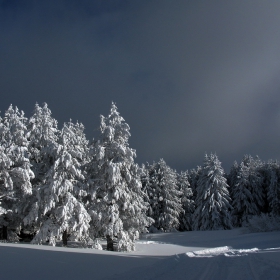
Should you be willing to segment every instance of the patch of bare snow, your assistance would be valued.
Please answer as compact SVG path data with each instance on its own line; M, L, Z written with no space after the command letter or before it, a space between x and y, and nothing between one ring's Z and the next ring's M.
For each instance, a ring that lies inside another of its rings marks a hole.
M136 252L110 252L105 250L101 251L96 249L56 247L40 245L5 243L0 243L0 279L11 279L69 279L108 279L131 279L136 280L149 279L153 280L184 279L226 279L230 280L241 279L280 279L280 232L268 232L244 234L241 229L224 231L201 231L149 234L145 236L136 243Z

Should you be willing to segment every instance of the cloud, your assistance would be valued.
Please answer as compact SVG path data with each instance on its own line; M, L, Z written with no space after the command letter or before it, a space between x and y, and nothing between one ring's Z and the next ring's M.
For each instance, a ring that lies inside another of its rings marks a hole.
M132 137L130 143L137 151L139 163L164 158L168 164L179 170L194 167L202 162L205 152L216 152L227 170L235 159L240 160L244 153L259 154L263 159L280 158L276 148L279 137L280 87L279 77L280 65L280 42L279 19L280 5L278 1L263 2L225 1L177 1L175 6L171 1L136 1L132 3L127 1L59 1L40 2L26 1L20 5L18 1L0 1L0 34L2 41L0 48L0 79L1 89L0 100L2 113L11 102L30 114L36 101L40 103L46 101L61 124L70 118L84 122L89 139L98 136L99 114L108 115L111 100L117 102L120 112L131 127Z

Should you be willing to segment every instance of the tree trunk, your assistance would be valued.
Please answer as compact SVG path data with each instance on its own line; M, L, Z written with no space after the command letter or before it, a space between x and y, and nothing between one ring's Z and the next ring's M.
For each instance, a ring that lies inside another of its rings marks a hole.
M7 226L3 226L2 228L3 232L3 240L7 240L8 238Z
M107 250L110 251L114 251L113 240L109 235L106 235L107 243Z
M63 233L62 238L63 242L63 246L67 247L67 231L66 229Z

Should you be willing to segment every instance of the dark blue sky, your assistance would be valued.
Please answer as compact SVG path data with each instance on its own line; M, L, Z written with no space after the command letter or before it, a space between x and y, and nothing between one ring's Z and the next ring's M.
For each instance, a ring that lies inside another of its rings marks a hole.
M280 4L279 0L233 1L186 1L152 0L148 1L88 0L24 1L0 0L0 108L2 115L11 103L18 106L30 117L36 101L40 104L46 101L60 125L71 118L84 123L88 138L97 137L101 114L108 115L112 100L116 102L120 112L131 128L130 147L137 149L137 163L157 161L162 157L172 167L178 170L185 170L202 164L205 152L216 152L224 167L227 171L235 159L240 161L244 154L259 155L263 160L280 159L279 141L280 137Z

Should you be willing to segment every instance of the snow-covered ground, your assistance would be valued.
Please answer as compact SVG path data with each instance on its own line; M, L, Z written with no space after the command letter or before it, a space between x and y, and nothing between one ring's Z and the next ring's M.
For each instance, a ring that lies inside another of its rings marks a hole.
M280 232L254 233L245 233L241 228L227 231L202 231L149 234L137 242L136 251L128 253L121 253L78 248L67 248L22 244L0 243L0 279L134 279L244 279L280 279Z

